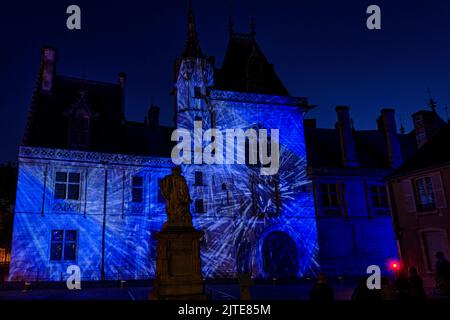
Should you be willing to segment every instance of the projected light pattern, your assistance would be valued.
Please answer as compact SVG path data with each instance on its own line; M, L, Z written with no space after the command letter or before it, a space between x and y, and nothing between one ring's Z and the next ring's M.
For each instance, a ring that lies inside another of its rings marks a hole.
M156 244L152 237L152 233L159 231L165 219L164 204L158 197L158 180L170 173L172 164L169 159L163 159L105 154L88 152L21 147L19 158L19 171L10 274L10 280L49 280L58 281L67 279L66 267L72 264L80 265L83 280L101 280L102 253L104 257L104 267L105 279L144 279L153 277L155 270ZM77 255L75 261L51 260L52 230L77 230ZM80 172L79 200L55 200L55 180L56 172ZM143 199L138 204L132 201L132 179L137 176L143 178ZM103 218L105 212L105 244L102 250ZM104 210L105 185L106 183L106 210Z
M193 129L194 120L201 118L204 130L214 127L220 130L231 129L279 129L280 155L279 172L274 176L261 176L259 166L242 164L224 165L183 165L183 173L188 183L193 201L191 210L195 227L206 232L201 244L202 269L205 277L234 277L240 272L248 272L257 277L301 276L314 274L318 269L317 231L312 190L306 175L306 155L302 124L304 99L209 90L213 83L213 67L205 59L183 59L176 84L178 105L177 122L179 128ZM163 201L158 190L159 180L169 173L173 164L171 159L155 158L82 151L21 147L19 157L19 173L10 272L10 280L65 280L67 265L76 264L80 266L83 280L102 280L102 264L105 279L148 279L155 275L156 242L152 235L160 230L166 218ZM76 261L51 260L52 248L64 247L64 243L54 243L51 236L53 230L77 230ZM56 172L79 173L78 200L56 199ZM133 199L133 193L142 194L142 199ZM234 151L240 150L246 146L236 146Z
M306 151L302 123L304 110L298 104L298 99L293 98L219 91L206 89L211 85L210 68L206 67L203 59L186 59L181 65L177 84L178 112L178 128L186 128L192 132L195 120L202 120L204 130L214 127L223 132L227 129L279 129L280 143L280 166L278 174L273 176L261 176L260 167L235 164L231 165L184 165L183 172L190 187L193 204L194 223L197 228L206 232L201 251L204 275L210 277L222 277L235 276L237 272L249 272L256 277L302 276L315 273L319 267L317 259L318 250L316 224L313 197L309 181L306 176ZM293 240L294 246L283 255L277 255L275 250L283 246L282 240L287 238ZM293 256L297 261L294 273L288 264ZM235 152L246 146L234 146Z

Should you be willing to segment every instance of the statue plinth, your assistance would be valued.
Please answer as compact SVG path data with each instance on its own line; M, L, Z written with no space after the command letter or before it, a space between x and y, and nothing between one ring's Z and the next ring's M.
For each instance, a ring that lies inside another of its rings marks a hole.
M191 227L175 226L167 226L153 236L158 240L157 248L156 267L156 273L154 283L154 288L150 295L150 299L165 300L206 299L204 292L204 283L201 272L200 245L200 239L203 237L204 233Z

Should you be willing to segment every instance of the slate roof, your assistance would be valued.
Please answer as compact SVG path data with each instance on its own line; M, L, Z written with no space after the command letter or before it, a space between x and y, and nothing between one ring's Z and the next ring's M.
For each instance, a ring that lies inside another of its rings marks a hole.
M170 138L173 128L161 126L151 128L143 123L124 121L121 88L119 84L100 82L56 75L54 79L52 92L41 92L39 82L34 94L26 130L22 145L64 149L71 148L68 143L69 125L68 112L80 98L80 92L83 92L83 98L95 116L92 127L90 150L94 151L168 157L172 148Z
M335 129L329 129L305 127L305 135L307 154L308 165L315 167L338 168L343 168L339 132ZM388 151L385 137L382 131L374 130L362 130L360 131L353 131L353 135L359 167L361 168L384 169L388 169ZM399 134L400 145L403 159L406 159L412 156L416 150L416 143L413 136L404 134Z
M216 71L216 78L215 80L217 89L229 91L233 91L288 96L289 92L278 77L274 70L273 65L270 64L262 52L253 35L231 33L223 62L222 68Z
M35 146L55 148L66 148L68 143L68 135L69 119L67 113L80 98L80 93L84 91L84 99L91 109L97 116L93 124L91 140L92 150L103 151L119 151L121 143L121 122L123 117L121 89L118 84L100 82L55 75L51 93L41 91L39 83L34 94L23 144L29 146Z
M400 167L391 174L391 177L408 174L408 173L437 166L450 164L450 123L447 123L442 129L425 144L410 158L405 161Z
M143 155L166 157L171 157L171 151L176 142L171 142L171 135L174 129L174 128L166 126L159 126L152 128L141 122L136 122L126 121L125 140L125 145L126 147L124 151L128 154Z

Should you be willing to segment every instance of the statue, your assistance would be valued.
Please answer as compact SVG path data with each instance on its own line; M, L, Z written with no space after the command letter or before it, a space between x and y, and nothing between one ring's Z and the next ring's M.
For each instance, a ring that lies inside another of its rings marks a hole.
M200 239L204 236L204 232L194 229L192 223L192 217L190 211L191 200L188 187L185 179L181 174L181 167L173 167L172 174L165 176L160 185L162 195L166 201L166 205L167 221L165 222L161 231L154 234L153 237L158 241L157 245L156 268L154 284L153 289L149 296L150 299L166 300L195 299L205 299L204 283L201 270L200 245Z
M172 168L172 174L164 177L164 178L161 182L161 192L166 202L167 221L163 224L163 229L167 227L192 227L192 217L190 211L190 205L192 201L190 197L189 190L185 179L181 174L181 169L179 166Z

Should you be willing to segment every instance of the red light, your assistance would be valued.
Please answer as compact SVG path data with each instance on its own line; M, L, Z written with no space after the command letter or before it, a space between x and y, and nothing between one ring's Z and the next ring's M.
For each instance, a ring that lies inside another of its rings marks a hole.
M396 262L392 262L391 265L391 269L395 271L398 271L400 268L400 264Z

